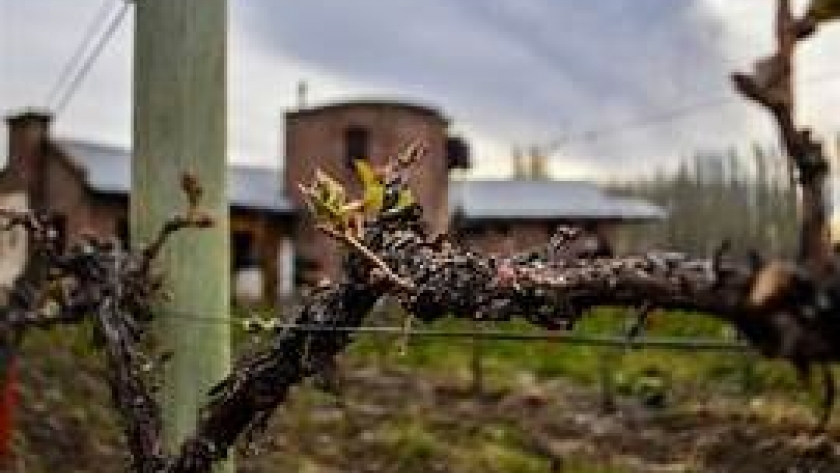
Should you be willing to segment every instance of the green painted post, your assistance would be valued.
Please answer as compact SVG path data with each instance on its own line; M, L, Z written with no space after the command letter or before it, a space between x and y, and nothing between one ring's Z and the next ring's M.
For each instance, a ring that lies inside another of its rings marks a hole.
M168 299L161 303L160 342L174 354L165 366L162 396L166 448L170 451L194 431L198 410L206 401L207 390L230 371L230 327L224 323L198 323L194 317L220 319L229 317L229 225L226 174L226 46L227 0L136 0L134 76L133 149L131 215L132 242L137 245L147 244L166 218L185 208L186 200L180 188L180 173L190 170L197 176L204 190L200 206L214 217L213 229L183 231L173 236L166 246L159 264L165 277ZM228 464L217 471L233 471Z

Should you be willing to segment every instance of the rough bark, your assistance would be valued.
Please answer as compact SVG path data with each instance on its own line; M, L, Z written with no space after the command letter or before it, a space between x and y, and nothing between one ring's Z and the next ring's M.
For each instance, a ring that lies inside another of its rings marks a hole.
M357 327L378 297L388 294L399 300L409 312L426 321L448 316L478 320L507 320L520 316L538 326L553 329L571 324L588 308L605 304L674 308L710 313L737 326L764 354L806 364L817 361L838 360L840 348L835 341L840 334L840 319L830 314L840 301L838 284L817 284L798 269L773 263L760 268L747 262L724 261L722 257L710 260L694 260L676 253L657 253L627 258L582 258L562 256L570 242L556 239L542 250L510 259L497 259L474 253L446 240L426 235L414 208L398 217L368 223L363 243L398 275L412 282L413 290L396 284L376 271L373 261L353 253L344 264L348 279L320 292L300 310L297 323L311 327ZM292 331L280 334L271 349L239 364L232 375L214 390L195 437L188 441L167 471L181 473L206 471L210 463L224 453L241 433L265 417L284 399L290 387L329 363L352 338L347 332L311 331ZM759 288L768 271L782 279L772 281L773 286Z
M799 42L806 39L816 32L818 24L813 8L809 8L804 16L798 18L793 14L789 0L778 0L775 22L776 52L756 62L753 72L733 74L734 85L741 94L766 108L777 124L782 144L798 175L801 193L801 224L799 257L801 262L817 273L827 271L832 263L832 253L828 222L829 211L827 201L826 184L829 168L822 145L813 138L809 129L797 127L795 120L794 55Z

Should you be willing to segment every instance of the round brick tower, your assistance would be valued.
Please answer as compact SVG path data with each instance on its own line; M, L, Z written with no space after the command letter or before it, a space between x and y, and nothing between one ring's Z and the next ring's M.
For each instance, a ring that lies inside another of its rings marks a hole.
M388 157L413 140L423 140L430 151L418 165L413 175L411 186L417 200L424 207L424 217L434 232L445 231L448 221L447 192L449 167L447 133L448 120L436 109L420 105L395 101L373 100L357 100L291 111L285 114L285 150L284 187L289 198L300 208L304 207L297 183L310 182L316 168L320 168L346 185L351 195L358 195L359 187L353 164L354 159L365 158L375 165L383 164ZM295 240L299 274L310 282L319 275L335 276L339 261L337 244L315 229L309 215L302 215L296 233Z

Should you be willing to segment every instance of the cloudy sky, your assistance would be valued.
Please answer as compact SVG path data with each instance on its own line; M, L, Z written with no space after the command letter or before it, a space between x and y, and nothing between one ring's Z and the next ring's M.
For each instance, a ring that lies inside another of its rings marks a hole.
M773 139L766 114L732 94L727 77L731 71L745 67L770 48L771 1L763 0L372 0L231 0L229 53L230 155L234 161L276 165L282 144L282 111L294 105L297 82L306 80L311 104L362 96L405 98L439 106L452 120L452 129L469 139L475 152L475 175L504 175L510 172L509 156L512 145L556 145L551 167L558 177L615 177L666 166L696 149L715 149ZM61 71L106 0L0 0L0 111L7 112L27 106L43 106ZM55 124L55 134L130 145L130 91L133 15L131 11ZM830 26L804 48L800 56L802 118L826 134L840 129L840 68L836 64L840 29ZM121 0L107 0L109 8L118 9Z

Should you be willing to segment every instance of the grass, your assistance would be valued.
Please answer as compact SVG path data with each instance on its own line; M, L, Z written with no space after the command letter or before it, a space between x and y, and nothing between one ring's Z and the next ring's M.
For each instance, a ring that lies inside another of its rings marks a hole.
M467 473L546 473L552 470L550 461L528 448L524 439L524 434L511 425L489 423L478 427L474 435L466 435L462 432L443 429L428 423L426 419L418 417L407 417L383 424L377 434L381 440L379 447L388 451L387 456L392 459L386 471L412 472L417 471L455 471ZM622 470L583 459L570 458L562 464L564 473L622 473Z
M597 348L548 342L486 341L476 343L468 339L413 339L406 355L399 355L399 339L362 333L344 356L344 364L404 370L430 380L467 385L473 381L476 353L480 354L487 392L515 391L535 382L563 378L584 385L598 386L606 373L616 393L650 400L661 396L674 407L663 412L678 414L695 408L684 401L696 400L701 410L703 402L723 394L748 416L758 416L776 425L792 425L806 413L811 397L801 388L792 370L785 363L768 361L751 354ZM454 405L447 408L456 414L444 419L418 407L412 393L387 403L387 417L361 429L343 416L320 418L312 413L332 402L331 397L308 388L297 389L277 420L282 423L274 434L286 438L277 448L269 441L261 460L279 471L332 472L345 462L377 461L378 471L408 472L433 471L538 473L553 471L549 460L529 443L529 433L524 427L501 419L460 419ZM107 388L101 382L101 358L90 345L90 326L35 332L27 341L26 358L37 363L37 374L23 394L27 406L43 405L42 410L30 413L32 429L51 423L84 426L84 443L110 449L109 457L117 458L123 448L119 443L119 425L108 403ZM647 336L734 338L729 327L712 318L690 313L654 313ZM606 307L587 315L575 330L582 334L619 335L627 323L624 311ZM622 473L628 471L601 457L571 457L563 458L561 471L568 473ZM473 321L445 320L417 328L465 330L475 329ZM42 469L33 466L30 471L49 471L55 467L39 459L41 452L32 444L25 465L47 465ZM533 331L532 327L522 321L488 326L490 330ZM347 441L369 429L373 439L371 444ZM235 343L242 349L250 345L251 338L235 330ZM93 451L76 471L83 471L102 457ZM47 413L61 413L59 421L39 418ZM76 372L80 362L88 368L82 377Z
M538 379L565 378L587 385L601 384L605 372L621 393L632 394L640 390L640 385L660 384L663 389L695 394L709 391L749 395L766 392L784 393L801 401L807 399L793 371L786 363L766 360L753 353L709 352L601 347L563 344L551 341L521 341L419 338L411 340L407 354L399 355L398 340L373 334L363 334L350 348L346 358L355 364L376 364L433 373L442 373L469 382L474 375L475 359L479 356L485 382L489 385L501 389L513 387L531 375ZM652 314L646 336L711 338L735 341L735 335L729 326L713 318L699 314L670 312ZM626 312L617 308L601 308L587 315L574 330L581 334L622 335L627 324ZM475 328L475 324L468 321L445 319L422 328L448 330L467 330ZM488 324L489 329L525 332L534 330L524 322Z

